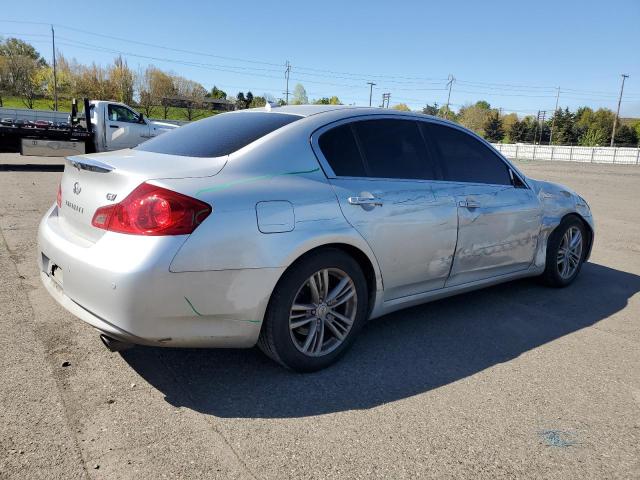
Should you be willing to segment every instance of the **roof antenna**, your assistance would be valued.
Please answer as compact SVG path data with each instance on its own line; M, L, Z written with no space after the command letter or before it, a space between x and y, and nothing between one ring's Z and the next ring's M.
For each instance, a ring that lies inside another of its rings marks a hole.
M272 102L267 100L265 104L265 110L269 112L270 110L271 112L272 108L278 107L278 104L276 102Z

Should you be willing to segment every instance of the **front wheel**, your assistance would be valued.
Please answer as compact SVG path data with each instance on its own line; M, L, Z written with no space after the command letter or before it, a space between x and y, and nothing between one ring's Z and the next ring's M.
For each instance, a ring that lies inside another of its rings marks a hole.
M549 237L547 244L546 266L545 271L542 276L542 280L548 285L556 287L565 287L574 281L580 271L586 255L586 233L584 225L578 218L570 217L563 221L552 233Z
M267 310L258 346L270 357L290 369L302 372L316 371L332 364L349 348L365 320L368 298L365 278L358 263L346 253L338 249L328 248L311 253L290 268L276 286Z

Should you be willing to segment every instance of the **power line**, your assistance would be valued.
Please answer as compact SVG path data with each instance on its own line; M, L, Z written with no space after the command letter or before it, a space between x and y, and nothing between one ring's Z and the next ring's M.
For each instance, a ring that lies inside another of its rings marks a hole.
M196 61L182 60L123 51L116 47L110 48L83 42L70 38L57 36L63 41L58 44L72 47L152 60L241 75L274 79L279 78L268 73L276 73L282 70L255 66L202 63ZM544 95L545 91L558 88L535 85L500 83L461 80L457 78L453 80L473 90L456 90L461 93L499 97L552 98L553 94ZM44 22L0 20L0 22L51 26L104 38L183 53L224 59L236 62L250 63L254 65L278 66L281 64L251 59L218 55L184 49L170 47L98 33L64 25L50 25ZM393 91L448 91L448 105L450 105L450 96L452 87L451 76L446 79L418 76L367 74L372 78L381 78L386 87L392 84L415 86L409 88L393 87ZM362 77L366 74L307 67L296 67L296 75L305 77L332 78L357 81L357 77ZM563 88L563 91L571 92L574 96L564 94L563 98L585 101L605 101L615 98L615 94L594 90L583 90ZM314 84L335 86L345 89L360 89L360 85L324 81L305 78L300 81ZM9 33L5 35L18 35L38 37L48 37L44 34L30 34ZM620 103L625 102L637 101L635 96L627 94L625 100L620 99ZM423 102L425 99L406 99L412 102ZM541 94L529 94L520 92L538 92ZM442 85L436 88L430 85ZM490 90L501 90L496 92Z

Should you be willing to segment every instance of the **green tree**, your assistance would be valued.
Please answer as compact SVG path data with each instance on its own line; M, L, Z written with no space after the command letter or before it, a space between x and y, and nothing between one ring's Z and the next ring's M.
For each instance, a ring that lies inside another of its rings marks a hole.
M636 137L640 142L640 120L634 122L632 126L634 129L636 133Z
M112 89L116 94L115 99L123 103L128 104L133 103L134 78L134 74L129 68L126 61L121 55L115 58L113 65L109 68L108 73L109 81L113 84Z
M337 96L334 96L330 97L323 97L314 101L313 103L315 104L334 105L340 105L342 104L338 97Z
M638 145L638 139L635 130L628 125L624 124L617 128L614 141L614 145L619 146L623 146L634 147Z
M245 108L249 108L249 107L253 101L254 97L251 91L248 91L245 100Z
M504 138L505 134L502 120L498 112L495 112L489 116L483 127L484 132L484 136L488 141L493 142L500 142Z
M607 140L607 134L599 127L594 125L589 127L587 131L583 134L580 141L580 145L585 146L599 146L604 145Z
M404 103L400 103L393 106L392 109L400 111L411 111L409 107Z
M551 122L554 128L553 133L552 143L556 145L570 145L577 144L580 136L579 134L579 130L576 124L576 115L572 113L566 107L565 110L559 109L554 112Z
M239 92L236 96L236 108L241 109L247 108L246 107L246 100L245 96L243 92Z
M429 115L436 116L439 114L440 107L438 105L435 101L433 105L428 104L422 109L422 113L425 114Z
M444 105L439 108L437 117L438 116L452 121L458 121L458 115L446 105Z
M299 83L295 85L293 93L293 99L291 103L294 105L300 105L309 103L308 97L305 89L302 84Z
M228 98L226 92L220 89L218 89L214 84L214 86L211 90L211 92L207 95L211 98L216 99L224 99Z
M263 107L266 105L266 100L264 96L254 96L249 106L250 108L254 108Z
M508 134L510 142L515 143L520 143L524 142L526 138L527 130L526 126L524 122L519 120L517 120L509 127Z
M594 112L590 107L582 107L577 110L575 115L576 119L576 126L578 138L578 142L582 145L587 145L584 135L590 130L593 130L588 141L592 142L594 132L599 130L602 134L606 136L605 140L601 144L603 145L609 143L611 139L611 134L615 117L615 113L608 109L599 109Z
M484 126L492 112L489 102L483 101L479 101L472 105L466 105L461 108L458 115L458 119L459 123L480 135L484 135Z
M510 135L511 129L513 124L519 120L516 113L510 113L502 116L503 128L505 132L505 141L509 143L514 143L514 141Z
M526 116L526 117L513 123L509 131L509 140L515 143L522 143L533 142L534 136L540 137L540 129L537 120L531 116Z
M38 71L47 66L46 61L33 46L23 41L16 38L9 38L0 43L0 57L2 57L2 78L3 88L6 89L7 93L20 96L23 102L27 108L33 108L33 102L37 95L42 94L43 83L44 77Z

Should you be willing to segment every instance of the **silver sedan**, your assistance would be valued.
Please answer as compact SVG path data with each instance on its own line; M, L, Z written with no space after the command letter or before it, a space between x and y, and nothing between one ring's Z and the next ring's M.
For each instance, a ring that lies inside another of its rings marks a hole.
M483 139L453 123L423 115L379 109L319 105L257 109L222 114L181 127L132 149L67 158L56 202L42 219L39 230L39 262L43 284L62 306L100 331L104 343L114 351L136 344L175 347L251 347L257 344L271 359L300 372L327 367L347 350L366 321L395 310L522 277L538 277L554 287L570 285L589 256L594 236L593 220L587 201L566 187L526 177Z

